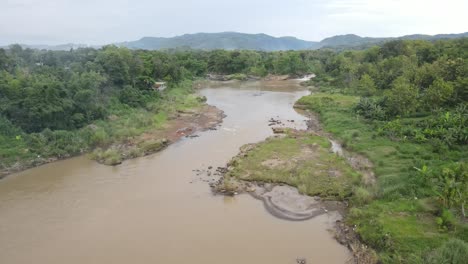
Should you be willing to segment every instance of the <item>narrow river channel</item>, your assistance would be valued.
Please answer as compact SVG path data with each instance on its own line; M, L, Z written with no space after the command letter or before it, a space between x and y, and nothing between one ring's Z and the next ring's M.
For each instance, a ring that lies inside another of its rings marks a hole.
M180 140L163 151L153 155L128 161L117 167L108 167L82 157L57 162L12 175L0 181L0 263L5 264L33 263L38 264L91 263L160 263L227 264L236 263L295 264L297 258L306 259L308 263L345 263L349 256L347 249L336 242L329 231L331 219L325 214L309 220L295 222L275 218L266 211L262 202L247 195L231 197L213 196L203 176L198 176L194 170L223 166L234 156L242 145L260 141L273 134L268 119L293 120L296 127L305 128L305 118L296 112L292 106L297 99L308 93L298 85L297 81L251 82L214 84L199 91L208 98L208 103L222 109L227 116L217 130L198 133L199 137Z

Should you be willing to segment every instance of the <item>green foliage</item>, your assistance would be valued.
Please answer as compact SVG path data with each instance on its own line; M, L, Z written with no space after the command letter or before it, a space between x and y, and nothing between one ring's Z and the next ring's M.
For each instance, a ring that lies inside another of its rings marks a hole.
M421 133L427 138L431 138L441 140L445 144L449 146L453 146L457 144L468 144L468 110L466 105L460 105L452 111L446 111L448 112L441 111L433 116L419 123L418 126L421 130Z
M452 212L446 209L443 209L440 216L436 218L436 222L441 230L446 230L454 228L454 227L456 223L455 217L452 213Z
M392 89L386 92L387 99L389 111L395 115L408 115L414 112L418 107L418 98L419 94L417 89L405 79L403 77L399 77L394 81L392 85Z
M355 186L350 200L351 209L347 221L352 225L356 225L356 229L362 239L370 246L377 250L381 263L423 263L428 252L438 247L450 238L457 237L466 238L466 224L459 219L463 214L466 199L466 163L467 151L466 144L453 141L451 149L441 141L440 147L435 148L430 144L439 139L435 137L431 138L423 133L425 127L443 127L446 123L447 129L460 126L463 122L463 108L450 111L450 114L436 113L416 118L401 117L384 122L379 120L356 118L356 110L371 109L363 106L378 102L384 106L389 102L372 99L363 99L359 102L357 97L338 94L329 94L317 93L302 98L296 103L318 113L326 131L333 133L334 137L346 144L346 148L366 156L373 162L377 183L374 187L362 186ZM334 101L333 105L325 104L318 106L316 102L330 96ZM416 140L418 135L422 136L426 139L421 141ZM440 151L442 145L446 147L445 151Z
M167 139L161 139L159 140L154 140L143 142L139 147L144 153L148 153L147 154L156 152L166 147L169 142Z
M354 188L353 193L352 201L357 205L363 205L369 203L373 200L373 197L370 191L365 188L360 186L358 186Z
M367 97L362 97L359 102L354 109L356 113L362 116L367 119L376 120L384 120L386 117L386 113L382 106L372 99Z
M377 90L375 83L372 78L372 77L367 74L365 74L361 76L360 80L359 80L356 88L354 89L357 89L357 93L364 96L371 96L376 94Z
M282 138L271 138L259 144L246 155L231 161L234 170L229 172L228 177L235 177L243 180L284 183L297 187L300 192L313 196L318 195L325 198L344 199L351 194L353 185L359 182L360 175L353 170L344 160L329 151L330 144L326 138L317 136L307 135L297 135L293 134ZM313 154L309 155L311 149Z
M435 192L445 208L451 208L455 207L460 208L464 216L465 216L464 206L468 197L468 169L465 163L456 163L452 165L443 168L441 172L435 174L434 179L434 188Z
M464 241L457 239L450 239L441 246L429 254L424 263L431 264L461 264L465 263L468 258L468 244Z
M445 103L451 98L454 91L454 90L453 86L449 83L440 78L438 78L429 86L424 95L424 101L428 109L433 109L441 106Z
M121 90L119 94L119 98L120 102L121 102L128 105L132 107L140 107L145 105L146 103L145 97L141 91L136 89L134 89L130 86L127 85Z
M117 165L122 163L123 159L121 155L118 150L112 149L105 150L105 151L99 148L91 152L90 157L91 159L96 160L106 165L110 165L112 166Z

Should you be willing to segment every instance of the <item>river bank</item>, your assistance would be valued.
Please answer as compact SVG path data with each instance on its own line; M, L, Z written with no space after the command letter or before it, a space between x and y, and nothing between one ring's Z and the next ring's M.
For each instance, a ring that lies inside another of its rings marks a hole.
M147 131L140 135L126 140L122 143L113 144L105 149L98 148L90 154L90 158L106 165L119 165L125 160L149 155L162 150L171 144L184 137L197 137L196 133L208 130L215 130L217 125L222 122L224 116L223 112L215 107L205 104L201 106L183 110L179 110L164 124L162 128Z
M319 118L324 131L330 134L348 150L354 153L358 153L358 157L365 157L369 162L358 162L358 167L364 167L363 180L354 189L349 201L349 212L344 222L352 227L361 240L377 252L379 260L384 263L439 263L440 251L447 247L446 243L457 245L459 252L467 252L468 246L461 240L466 240L468 227L462 216L456 217L453 212L441 209L440 198L429 187L434 181L429 178L428 168L434 168L442 163L453 164L466 160L466 146L450 149L432 145L430 141L415 141L390 135L394 129L409 131L415 123L415 118L402 118L398 120L396 128L388 125L394 122L370 121L356 114L355 107L359 101L359 97L337 93L322 92L303 97L295 105L312 112ZM444 227L446 221L450 222L449 227ZM466 175L466 171L459 174Z
M162 96L164 100L155 102L155 106L150 105L146 108L135 109L123 108L112 110L108 117L75 131L51 131L46 134L24 135L12 141L16 144L11 151L14 156L0 163L0 179L17 172L54 162L89 153L90 158L106 165L117 165L128 159L144 156L161 150L181 138L193 136L195 133L213 128L222 121L223 115L222 111L205 103L206 99L197 95L191 82L186 82L177 87L164 91ZM35 149L39 142L42 146Z
M0 179L14 173L49 163L89 153L90 158L106 165L120 165L124 160L144 156L162 150L172 142L184 136L190 136L197 132L212 128L221 122L222 114L215 109L204 104L203 98L197 96L194 89L199 89L210 82L218 81L220 85L240 81L283 81L290 80L307 81L315 75L296 76L292 75L269 75L265 77L248 76L243 74L231 75L220 75L208 74L205 79L192 82L185 81L174 89L170 89L162 93L162 97L166 97L161 105L148 107L151 109L120 109L112 112L106 119L96 122L76 131L52 131L47 135L38 134L32 137L26 134L17 137L9 141L12 145L8 159L0 161ZM43 145L36 149L31 145Z
M372 172L372 164L364 157L345 150L326 133L322 129L315 115L309 114L308 126L307 130L298 130L272 126L277 135L259 143L245 145L240 149L240 153L229 162L226 168L217 168L219 179L210 185L216 194L233 195L248 193L255 198L262 201L267 211L278 218L295 221L304 221L325 214L332 218L330 230L338 242L348 247L353 254L353 263L377 263L376 254L361 242L353 228L344 221L349 210L349 200L359 184L373 185L375 181ZM280 123L271 119L275 125Z
M227 264L246 263L269 263L274 264L295 263L298 259L313 263L343 264L350 258L349 250L335 241L328 229L335 220L332 215L322 214L306 221L288 221L274 217L265 210L262 202L247 195L225 196L213 196L207 182L214 179L213 175L197 175L196 170L221 167L237 154L240 147L250 142L259 142L272 135L268 120L273 117L300 130L306 128L305 117L297 113L292 107L295 101L309 93L294 81L228 84L203 87L198 93L208 99L206 103L224 111L226 116L218 128L198 133L199 137L181 139L159 152L144 157L129 160L118 166L104 166L82 156L49 164L19 173L0 182L0 226L10 226L15 228L0 229L0 253L5 263L46 263L50 264L71 263L178 263L188 262L213 264L222 262Z
M296 75L286 74L281 75L275 74L269 74L265 76L258 76L239 73L240 74L232 74L228 75L220 74L207 74L205 79L211 81L217 81L221 82L234 81L277 81L296 80L302 82L306 82L310 80L315 77L315 74Z
M420 199L414 195L409 198L393 194L405 187L410 194L427 185L422 182L413 183L419 178L415 161L422 160L427 164L436 163L425 153L442 154L436 149L432 149L431 145L392 139L378 133L377 124L368 122L354 114L354 107L358 102L359 97L340 94L314 93L300 99L294 106L298 109L305 110L309 118L307 131L299 131L279 126L275 120L271 120L272 128L277 135L257 144L249 144L242 147L239 154L228 163L227 167L223 169L219 180L211 185L215 193L230 195L249 193L254 197L262 201L269 212L277 217L292 220L304 220L334 211L339 213L334 226L334 232L337 240L348 247L353 253L356 263L374 263L381 260L385 263L404 262L409 258L416 263L428 260L439 251L446 247L444 243L451 243L463 248L463 241L457 240L466 238L467 226L462 217L458 219L444 220L447 216L440 211L437 199L431 196ZM460 155L465 150L454 148L442 159L464 160ZM347 179L352 179L352 173L347 173L343 166L343 161L360 176L346 184ZM342 201L341 206L330 205L326 203L329 199ZM450 228L441 226L446 221L450 221ZM365 245L371 245L372 249Z

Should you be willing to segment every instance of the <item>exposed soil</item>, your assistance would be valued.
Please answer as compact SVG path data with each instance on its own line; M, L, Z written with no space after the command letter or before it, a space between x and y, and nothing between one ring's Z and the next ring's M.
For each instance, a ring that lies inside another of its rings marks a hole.
M300 221L310 219L316 216L332 211L343 212L343 204L335 201L323 201L319 196L309 196L300 194L296 188L287 185L265 184L254 183L251 186L249 191L252 196L263 201L266 209L273 215L279 218L295 221ZM340 219L342 218L341 213L338 213Z
M151 154L162 149L172 143L183 137L196 137L196 133L205 130L215 129L225 116L223 112L215 107L206 104L198 108L185 111L181 111L172 117L162 129L156 129L145 133L137 137L128 139L125 143L119 143L113 144L105 149L111 149L115 150L121 155L122 159L111 165L117 165L123 160ZM0 169L0 179L1 179L13 173L19 172L31 168L71 157L56 158L56 157L46 159L37 159L32 162L18 162L12 167ZM138 154L134 154L136 149L138 149L143 142L160 141L162 147L140 151Z
M118 165L124 160L149 155L159 151L160 151L172 143L184 137L191 138L199 136L196 133L203 131L216 129L216 126L222 122L222 120L225 116L223 112L214 106L206 105L201 106L201 107L189 110L179 111L168 121L162 129L157 129L146 132L139 136L128 140L123 144L113 144L107 148L114 150L121 155L121 160L115 163L108 164L102 160L96 160L99 162L108 165Z
M168 122L162 130L149 131L141 135L136 141L143 141L158 138L165 138L172 142L174 142L183 137L193 137L198 132L205 131L211 129L216 129L214 128L223 121L221 120L225 117L224 112L213 106L205 105L196 109L184 111L180 111L170 120Z
M239 154L230 161L225 168L217 170L219 176L216 181L209 183L215 193L226 195L236 195L242 193L249 193L254 197L263 201L266 209L273 215L279 218L296 221L306 220L332 211L336 212L340 220L342 219L341 215L345 212L346 204L338 201L323 200L320 196L310 196L302 194L294 187L283 184L268 183L253 181L248 181L250 175L242 175L241 180L229 178L225 178L225 174L234 168L236 160L246 157L258 144L247 144L241 148ZM270 169L284 169L290 167L294 167L294 164L306 160L313 160L318 157L316 151L317 145L303 145L299 154L288 160L284 160L276 157L264 161L260 164ZM299 137L311 132L304 131L291 129L287 132L294 137ZM338 170L328 171L330 177L340 177L342 173ZM284 136L280 134L273 137L281 137Z

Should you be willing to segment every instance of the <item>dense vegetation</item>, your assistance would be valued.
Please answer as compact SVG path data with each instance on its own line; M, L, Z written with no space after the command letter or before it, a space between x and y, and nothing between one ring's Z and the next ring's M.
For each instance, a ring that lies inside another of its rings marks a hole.
M160 125L167 117L167 111L175 104L190 105L195 102L187 96L191 91L191 81L208 73L229 74L237 76L280 74L299 75L312 72L318 76L310 82L323 93L303 98L300 103L319 113L326 129L340 139L348 149L364 154L374 162L378 182L373 186L364 185L355 188L351 201L350 223L355 224L362 239L377 250L382 261L386 263L436 263L438 259L457 254L453 258L462 259L467 254L468 232L465 209L468 192L467 152L468 134L467 122L468 116L468 38L432 42L424 41L393 41L361 51L346 51L338 52L330 50L271 52L213 50L209 51L171 50L165 51L144 51L108 46L101 49L82 49L66 51L38 51L14 46L0 51L0 168L8 168L19 162L39 163L43 159L69 156L133 136ZM154 81L166 81L169 86L168 91L161 93L153 89Z
M355 189L348 221L354 226L363 240L376 249L383 263L464 263L468 255L468 227L466 223L466 203L468 196L468 130L467 126L468 114L468 39L432 43L421 41L402 41L392 42L363 51L346 51L322 59L322 72L312 82L321 92L303 98L298 102L319 113L326 130L331 132L349 149L363 154L373 161L377 179L375 187L363 184Z
M193 98L188 97L191 91L191 81L198 77L204 77L206 73L236 74L242 78L248 75L264 76L269 73L288 74L300 74L311 70L311 66L307 65L305 55L297 52L267 53L248 51L231 51L217 50L212 52L172 50L164 52L154 51L134 51L113 46L108 46L98 50L89 48L65 51L53 51L25 49L18 45L14 45L0 51L0 171L14 167L21 168L43 163L50 159L67 157L81 153L138 135L145 131L161 125L175 106L193 105ZM166 81L169 88L161 93L154 89L155 81Z

